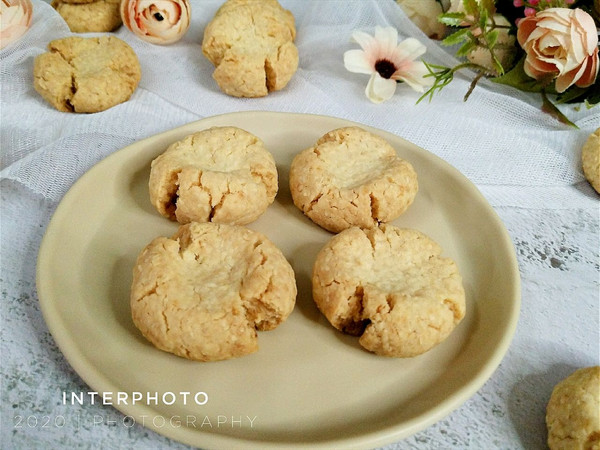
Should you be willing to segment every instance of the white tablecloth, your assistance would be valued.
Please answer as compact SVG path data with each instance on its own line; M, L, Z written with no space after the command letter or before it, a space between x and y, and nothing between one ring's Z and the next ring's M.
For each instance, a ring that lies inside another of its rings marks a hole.
M396 26L402 38L413 36L427 44L426 60L440 64L453 65L453 57L436 42L427 40L392 0L282 0L282 4L296 15L300 68L285 90L257 99L236 99L221 93L211 76L213 67L200 50L203 30L222 1L218 0L192 1L192 25L183 40L171 46L155 46L139 40L123 27L114 33L133 47L141 62L143 77L131 100L101 113L86 115L54 111L33 89L32 74L33 58L44 51L49 40L71 35L66 25L47 3L35 0L33 26L19 42L0 51L1 127L1 276L2 290L1 441L4 448L185 448L139 425L125 426L119 411L98 404L62 405L61 392L86 392L87 386L70 367L55 344L40 313L35 284L36 259L43 233L62 195L94 163L132 142L195 120L226 112L260 110L321 114L340 117L392 132L434 153L459 169L479 188L503 220L513 240L522 276L522 305L519 325L509 352L489 381L467 402L441 421L389 448L545 448L545 407L553 385L577 368L599 364L599 197L584 179L580 161L580 149L590 133L600 126L600 110L568 106L562 109L580 128L570 128L539 112L540 98L483 80L466 103L461 100L471 81L460 76L431 102L415 103L419 95L402 84L390 101L375 106L363 95L367 77L345 71L342 53L357 46L349 41L354 28L372 33L375 26ZM58 416L66 418L66 426L54 422Z

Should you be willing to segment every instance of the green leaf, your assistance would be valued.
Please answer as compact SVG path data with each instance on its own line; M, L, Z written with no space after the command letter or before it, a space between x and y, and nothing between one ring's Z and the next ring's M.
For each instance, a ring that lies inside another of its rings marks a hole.
M428 74L424 76L436 75L439 73L445 73L451 71L451 68L450 68L446 66L438 65L430 63L423 61L423 62L428 70L429 74ZM439 71L437 72L431 69L436 69Z
M463 0L463 5L466 13L470 15L474 15L477 14L478 8L478 4L476 0Z
M591 105L596 105L600 103L600 80L597 80L590 88L590 90L587 95L586 102Z
M438 21L442 23L449 26L461 26L465 20L465 14L462 12L454 12L442 14L438 16Z
M600 103L600 82L597 82L586 88L584 88L573 86L557 96L557 103L561 104L566 103L573 103L586 102L591 105L594 105Z
M570 103L575 103L580 102L584 100L588 89L576 87L577 86L573 86L557 96L557 104Z
M543 101L542 106L542 111L550 115L555 118L562 123L573 127L578 128L576 124L575 124L566 117L548 98L545 91L543 89L541 92Z
M463 28L451 34L441 41L443 45L445 45L449 46L457 44L464 40L469 32L469 28Z
M479 3L479 8L480 12L485 11L486 11L488 17L492 17L496 12L495 0L480 0Z
M523 91L530 92L536 92L538 93L545 89L548 90L552 80L551 79L541 80L537 80L527 75L524 70L524 65L525 57L523 57L512 69L499 77L491 78L491 81L501 84L509 85ZM552 90L551 93L555 93Z
M497 30L493 30L485 34L485 39L487 43L489 49L495 48L494 47L497 41L499 35L499 31Z
M457 50L456 55L459 57L464 57L477 47L477 44L470 40L464 44Z
M424 77L433 77L434 81L433 85L417 100L417 104L421 102L424 99L428 97L430 102L432 100L434 95L436 91L440 91L453 80L453 70L448 67L438 65L430 64L424 61L423 61L429 73Z
M599 103L591 103L586 99L584 102L585 107L589 110L590 109L596 106Z
M505 73L504 67L503 66L500 60L499 60L494 52L490 50L491 51L492 61L495 69L497 73L501 75Z
M487 30L488 22L488 14L487 10L482 8L480 12L479 19L479 28L483 31Z

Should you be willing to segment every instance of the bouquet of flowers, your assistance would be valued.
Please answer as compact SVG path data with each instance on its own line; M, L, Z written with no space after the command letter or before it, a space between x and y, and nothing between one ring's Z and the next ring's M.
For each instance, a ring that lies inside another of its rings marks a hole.
M414 60L426 51L413 37L399 44L391 42L393 32L388 28L377 28L374 38L357 31L353 36L363 49L346 51L345 64L347 69L354 72L370 73L372 77L367 88L367 95L372 101L379 102L391 97L395 89L392 83L404 81L423 94L419 100L432 97L452 81L455 73L467 69L474 73L472 83L465 96L466 101L480 79L485 77L494 82L512 86L520 90L539 93L542 97L542 109L562 122L573 125L548 97L554 97L556 103L582 103L589 107L600 102L600 86L597 80L599 67L598 28L600 21L600 0L522 0L506 1L480 0L396 0L411 20L431 38L440 40L443 45L452 46L462 62L454 67L447 67ZM373 60L374 48L378 48L379 60Z

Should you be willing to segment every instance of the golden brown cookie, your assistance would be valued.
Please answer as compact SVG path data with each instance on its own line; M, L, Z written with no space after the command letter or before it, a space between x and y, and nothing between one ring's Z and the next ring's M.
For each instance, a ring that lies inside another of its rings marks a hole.
M294 204L316 223L329 231L338 232L353 226L364 227L372 227L382 222L388 222L398 217L411 205L418 191L417 175L410 163L398 157L395 150L384 139L358 127L347 127L331 131L318 140L316 144L295 156L290 169L290 188Z
M97 32L108 32L113 31L119 27L122 23L120 12L120 0L94 0L90 1L82 0L53 0L51 4L64 19L72 32L76 33Z
M584 174L586 178L597 192L600 193L600 127L595 132L590 135L587 140L582 149L582 166Z
M99 0L59 0L63 3L76 4L81 4L92 3Z
M205 29L202 45L203 54L216 66L213 77L223 92L236 97L260 97L285 87L297 69L298 65L298 51L293 43L296 33L294 18L290 11L283 9L276 0L228 0L221 7Z
M424 353L448 337L465 315L465 294L458 268L453 260L441 256L441 247L421 232L387 225L368 229L350 228L334 236L318 253L313 269L312 282L314 300L319 309L336 329L352 335L360 336L359 343L366 349L379 355L395 357L411 357Z
M90 38L70 37L50 42L48 46L49 52L41 54L35 59L33 72L35 89L42 97L58 110L66 112L91 113L102 111L128 100L136 88L141 77L141 69L136 55L129 45L114 36L103 36Z
M600 366L579 369L555 386L553 390L547 407L546 420L548 431L548 445L551 450L568 450L572 449L591 450L600 450Z
M242 225L255 221L274 200L278 189L277 169L272 155L268 152L259 138L244 130L234 127L214 127L191 135L173 144L161 155L152 162L149 183L150 200L160 214L170 219L184 224L190 221L224 223Z
M152 241L139 255L134 268L130 301L133 321L142 334L157 348L192 360L213 361L238 357L254 352L258 349L257 331L271 330L283 322L293 310L297 291L293 270L279 249L262 234L240 226L207 223L182 225L172 238L159 237Z

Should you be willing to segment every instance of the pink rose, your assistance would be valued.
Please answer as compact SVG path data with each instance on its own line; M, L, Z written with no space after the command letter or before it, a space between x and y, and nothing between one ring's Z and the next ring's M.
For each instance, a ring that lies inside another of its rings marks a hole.
M525 73L531 77L539 80L548 77L556 80L555 87L557 92L561 93L574 84L580 87L587 87L594 83L598 73L598 38L597 31L593 18L582 9L550 8L521 20L518 25L517 40L526 53L524 68Z
M10 43L20 38L29 28L31 24L33 8L32 4L30 0L0 0L0 48L3 48Z
M123 22L127 28L140 38L154 44L170 44L179 40L185 33L189 27L190 23L191 9L188 0L122 0L121 5L121 15Z

